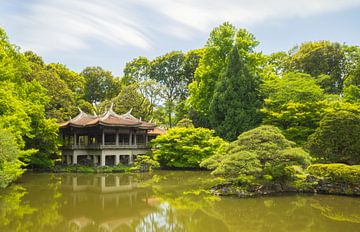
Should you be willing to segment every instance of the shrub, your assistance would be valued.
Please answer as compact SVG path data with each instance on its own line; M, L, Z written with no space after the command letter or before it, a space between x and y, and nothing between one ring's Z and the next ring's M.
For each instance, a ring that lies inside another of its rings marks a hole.
M195 128L175 127L168 130L166 134L161 135L151 141L153 150L153 156L163 167L180 168L199 168L199 165L202 160L212 155L218 154L223 152L227 146L227 143L219 137L214 136L211 130L204 128Z
M226 155L214 155L202 162L200 166L213 170L212 174L219 175L231 180L235 179L258 182L276 181L281 182L292 179L292 175L287 168L296 165L301 167L305 167L310 164L310 155L302 149L294 147L295 143L288 140L284 137L279 129L273 126L261 126L241 134L236 141L232 142L226 152Z
M152 171L153 168L157 168L161 166L160 165L157 161L152 159L150 156L146 155L139 155L134 162L133 167L132 166L130 170L133 171L145 172Z
M307 169L308 173L317 177L323 178L334 182L344 182L354 184L360 184L360 165L354 166L352 166L344 164L335 163L333 164L316 164L310 165Z
M320 123L320 126L313 135L309 136L308 147L311 155L327 162L333 162L352 164L360 164L360 142L358 138L360 137L360 116L354 113L346 111L339 111L337 112L330 113L323 118Z

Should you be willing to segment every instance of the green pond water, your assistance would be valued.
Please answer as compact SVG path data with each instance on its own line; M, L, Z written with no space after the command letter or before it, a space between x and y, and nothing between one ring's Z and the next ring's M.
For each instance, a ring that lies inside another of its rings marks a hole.
M208 172L174 171L159 171L151 174L26 174L10 187L0 191L0 231L98 231L203 231L207 232L238 231L321 231L331 232L360 231L360 198L325 195L287 195L246 199L212 196L206 190L215 182Z

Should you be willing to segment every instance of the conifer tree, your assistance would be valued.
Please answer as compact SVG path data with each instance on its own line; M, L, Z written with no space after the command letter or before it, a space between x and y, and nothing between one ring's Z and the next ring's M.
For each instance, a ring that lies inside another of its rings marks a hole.
M235 140L240 133L256 127L261 122L261 116L259 110L262 102L259 91L260 80L256 72L258 61L257 62L258 55L253 50L258 43L252 34L249 34L246 30L240 29L237 34L236 43L226 61L226 67L216 87L214 95L210 105L210 117L211 123L217 134L228 140Z

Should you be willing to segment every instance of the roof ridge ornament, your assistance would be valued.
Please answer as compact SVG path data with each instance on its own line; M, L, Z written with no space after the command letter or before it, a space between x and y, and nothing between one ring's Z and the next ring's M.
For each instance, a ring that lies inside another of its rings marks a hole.
M112 101L109 109L109 111L112 111L113 113L113 109L114 103Z
M132 110L134 109L132 107L129 111L124 114L125 115L131 115Z

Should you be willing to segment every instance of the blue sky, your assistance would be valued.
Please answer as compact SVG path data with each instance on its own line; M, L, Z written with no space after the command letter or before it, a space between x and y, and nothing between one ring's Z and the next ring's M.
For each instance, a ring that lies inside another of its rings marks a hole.
M57 0L0 0L0 26L5 29L12 43L19 45L23 51L31 50L43 57L46 62L61 62L76 71L80 71L87 66L100 66L111 71L116 75L121 75L125 63L140 55L152 58L173 50L186 51L204 46L211 29L225 21L229 21L236 26L246 28L255 35L260 42L258 50L267 53L283 50L287 51L293 46L304 41L323 40L330 40L353 45L360 45L360 0L251 0L223 0L219 1L199 0Z

